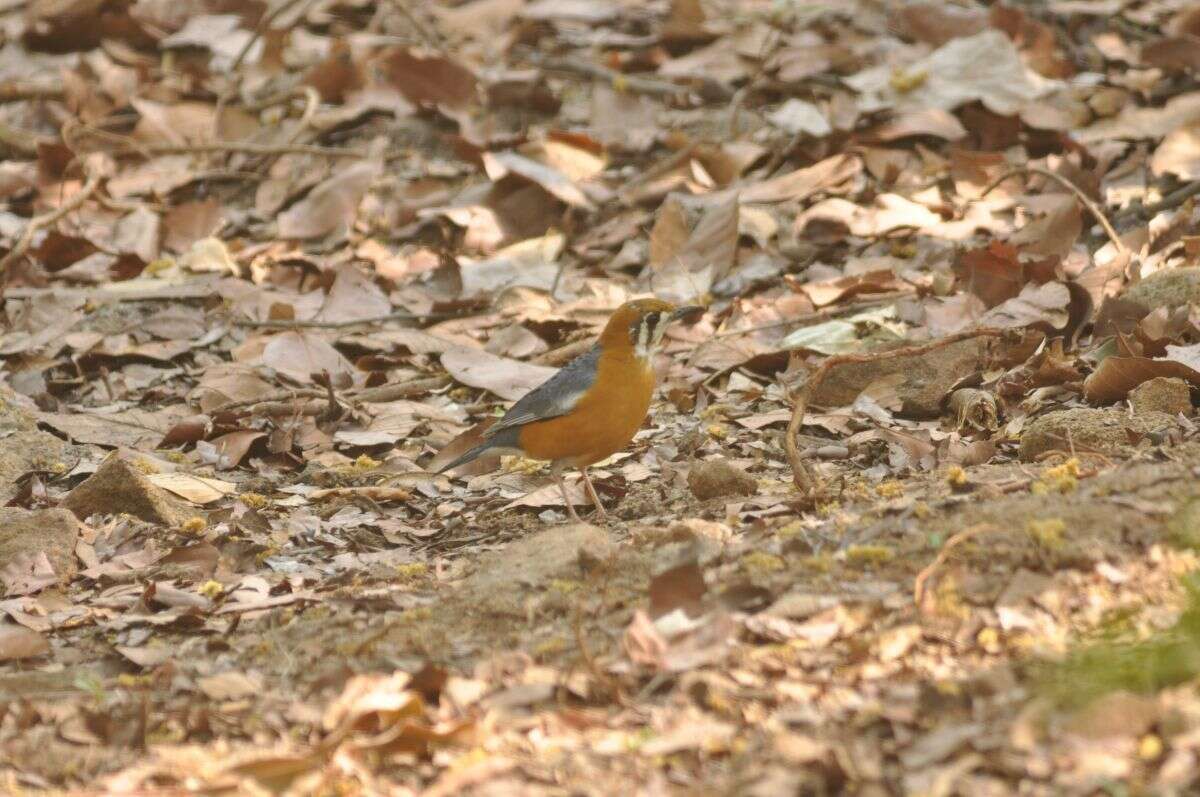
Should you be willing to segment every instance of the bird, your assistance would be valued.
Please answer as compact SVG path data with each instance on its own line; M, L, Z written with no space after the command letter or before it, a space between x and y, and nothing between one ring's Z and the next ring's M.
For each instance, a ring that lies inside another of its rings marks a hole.
M562 471L570 466L581 472L586 491L601 521L608 517L589 477L588 466L603 460L625 447L642 425L651 404L655 383L652 360L670 323L703 311L702 307L677 305L658 299L650 298L628 301L613 313L595 344L515 403L499 420L484 431L484 441L437 470L441 474L488 454L519 454L532 459L548 460L571 519L581 521L567 493Z

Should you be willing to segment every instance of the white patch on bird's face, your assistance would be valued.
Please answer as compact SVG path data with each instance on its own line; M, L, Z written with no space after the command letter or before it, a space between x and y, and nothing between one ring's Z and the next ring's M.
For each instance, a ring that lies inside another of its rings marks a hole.
M652 312L642 317L639 323L634 348L635 356L649 363L654 354L659 350L668 322L662 313Z

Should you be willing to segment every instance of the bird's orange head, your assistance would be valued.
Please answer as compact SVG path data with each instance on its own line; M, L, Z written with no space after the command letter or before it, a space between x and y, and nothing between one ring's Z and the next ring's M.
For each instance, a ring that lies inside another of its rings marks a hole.
M680 307L662 300L650 298L628 301L614 312L600 337L601 347L607 350L625 348L632 348L639 357L648 357L658 348L667 327L671 322L700 309L696 307Z

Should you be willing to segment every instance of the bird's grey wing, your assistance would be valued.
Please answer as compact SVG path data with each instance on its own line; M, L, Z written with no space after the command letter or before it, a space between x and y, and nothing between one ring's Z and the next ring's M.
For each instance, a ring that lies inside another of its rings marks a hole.
M485 434L490 438L501 432L533 422L561 416L573 409L595 380L600 356L600 349L598 345L570 362L545 382L524 396L496 423L491 426Z

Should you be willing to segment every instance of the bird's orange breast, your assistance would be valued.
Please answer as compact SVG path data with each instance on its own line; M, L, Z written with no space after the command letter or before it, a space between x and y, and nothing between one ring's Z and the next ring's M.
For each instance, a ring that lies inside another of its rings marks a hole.
M641 426L648 412L654 389L654 375L649 363L635 356L631 348L605 352L600 357L594 383L570 412L562 416L528 424L521 429L519 443L526 455L538 459L560 461L574 467L584 467L604 459L626 446Z

